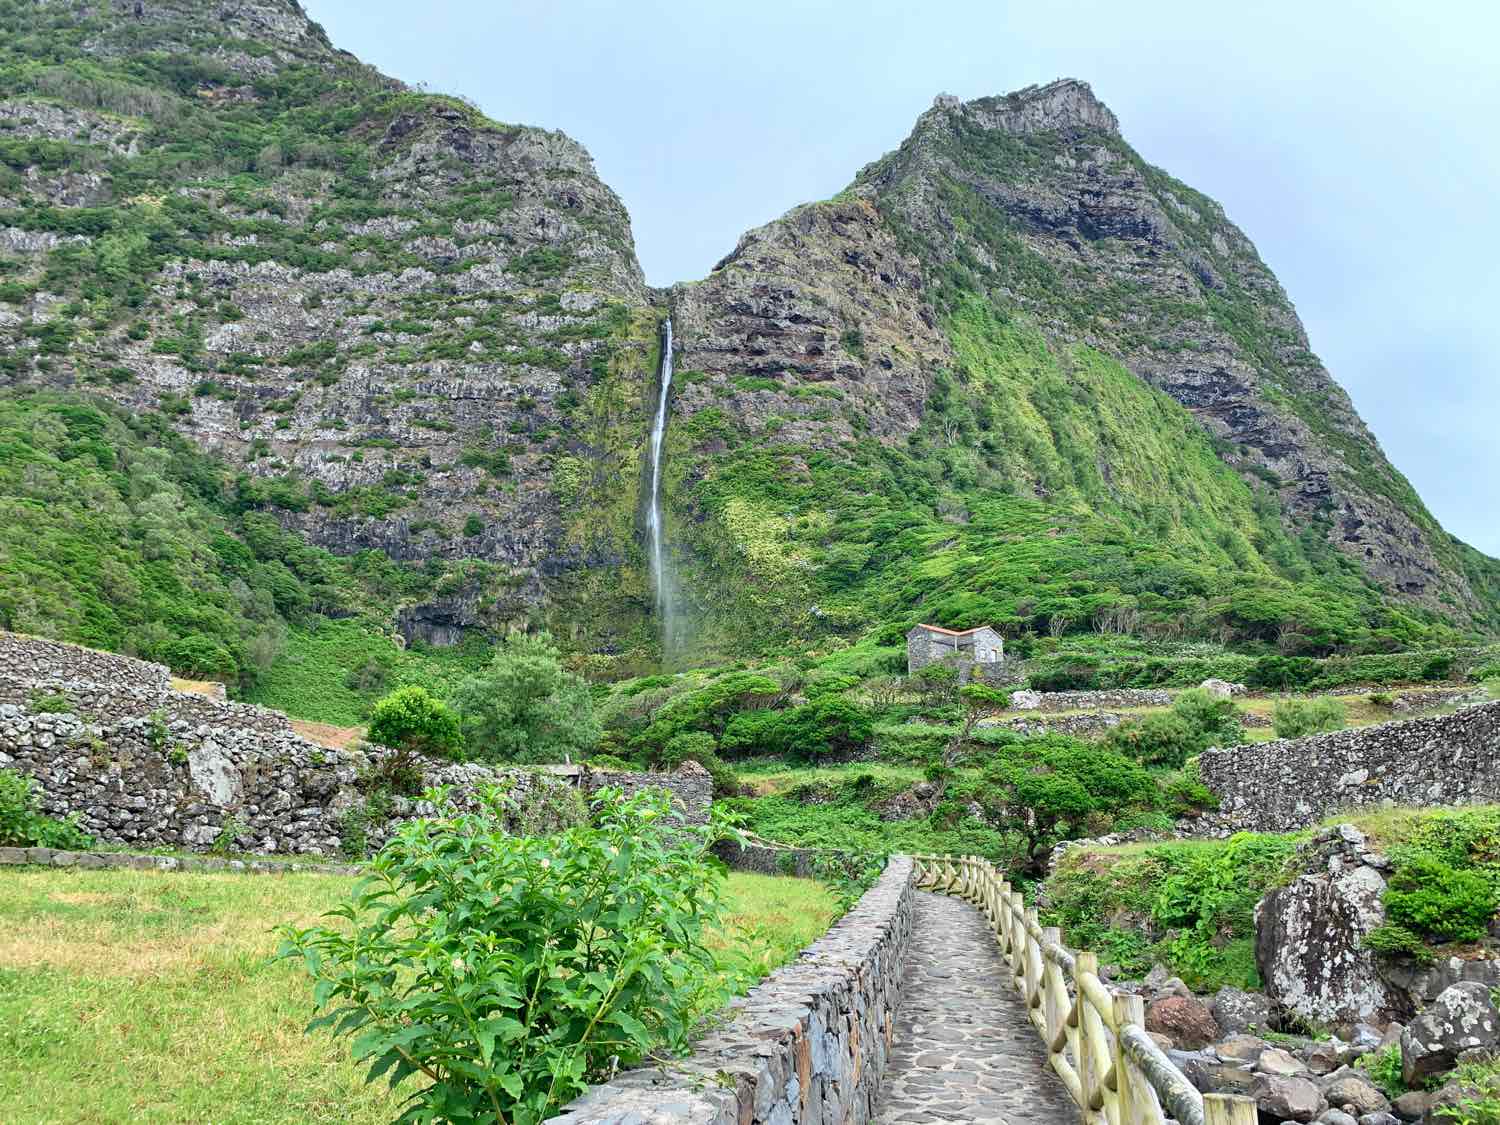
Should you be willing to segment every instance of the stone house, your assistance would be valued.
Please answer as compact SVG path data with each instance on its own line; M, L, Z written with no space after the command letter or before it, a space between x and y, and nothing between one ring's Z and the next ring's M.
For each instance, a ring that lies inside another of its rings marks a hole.
M976 666L983 666L980 671L998 670L1004 659L1003 639L991 626L982 626L960 632L928 624L919 624L907 633L908 675L936 662L950 662L959 669L961 678L966 679Z

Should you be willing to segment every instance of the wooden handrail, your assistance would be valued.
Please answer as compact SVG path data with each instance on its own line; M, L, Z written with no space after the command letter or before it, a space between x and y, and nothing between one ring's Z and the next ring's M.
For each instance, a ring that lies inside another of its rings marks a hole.
M965 899L983 911L994 933L1008 974L1048 1052L1049 1063L1080 1109L1083 1125L1163 1125L1170 1118L1182 1125L1257 1125L1256 1102L1246 1096L1199 1093L1144 1029L1144 1002L1140 996L1112 991L1099 977L1097 955L1088 951L1071 951L1062 944L1059 929L1041 926L1036 913L987 860L972 856L913 855L916 885Z

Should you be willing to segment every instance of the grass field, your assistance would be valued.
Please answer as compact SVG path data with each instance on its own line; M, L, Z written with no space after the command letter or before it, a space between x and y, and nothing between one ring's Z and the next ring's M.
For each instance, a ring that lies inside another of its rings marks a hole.
M125 1122L284 1125L315 1122L375 1123L393 1120L400 1098L363 1085L345 1044L301 1032L311 1012L309 982L296 965L267 962L277 943L272 928L287 920L306 925L346 895L353 879L314 875L261 876L147 872L22 869L0 876L0 1121L17 1125ZM822 886L811 881L736 874L728 879L724 930L716 943L743 971L768 972L822 933L833 915L832 903Z

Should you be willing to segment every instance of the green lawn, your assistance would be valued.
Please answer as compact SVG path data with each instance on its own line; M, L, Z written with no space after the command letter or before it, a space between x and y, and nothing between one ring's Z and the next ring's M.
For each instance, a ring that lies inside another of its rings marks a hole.
M345 1044L301 1032L311 1013L311 986L298 966L266 961L277 945L273 927L286 920L307 924L346 895L353 879L315 875L265 876L24 868L0 873L0 1107L0 1121L18 1123L212 1122L272 1125L312 1122L385 1122L393 1119L400 1098L363 1085ZM764 972L784 962L825 930L834 912L824 887L812 881L737 874L728 880L724 931L718 943L744 970Z

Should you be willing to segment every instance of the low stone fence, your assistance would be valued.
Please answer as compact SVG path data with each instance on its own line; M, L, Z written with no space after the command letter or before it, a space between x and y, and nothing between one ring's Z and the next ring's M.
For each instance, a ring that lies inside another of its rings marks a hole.
M365 777L385 752L325 749L292 733L173 721L163 729L147 718L102 725L86 723L75 715L31 712L13 704L0 704L0 766L32 776L42 790L42 810L52 816L76 815L83 830L110 844L207 850L217 842L241 851L337 855L354 832L369 849L379 846L401 821L433 811L422 802L397 795L372 806ZM520 827L551 816L571 788L591 792L608 784L632 790L654 785L670 789L687 820L700 823L707 819L713 782L703 767L688 762L675 775L531 771L428 759L423 764L423 787L449 786L459 800L488 784L508 785Z
M813 877L815 858L827 849L796 847L774 847L749 841L742 844L724 839L714 846L715 854L731 869L755 874L796 876L806 878Z
M17 677L0 671L0 702L28 706L39 697L60 696L66 699L73 713L94 723L111 724L128 719L146 718L158 712L167 720L253 730L265 733L290 733L292 729L286 714L259 706L222 700L208 695L175 691L170 688L97 683L74 679Z
M1452 714L1394 722L1295 739L1206 751L1199 759L1200 780L1220 799L1220 809L1196 822L1206 831L1288 831L1308 827L1334 812L1353 807L1384 804L1419 806L1500 800L1500 702L1472 706Z
M166 691L171 689L171 674L166 666L57 641L0 630L0 674L20 680L78 680L106 686L151 689Z
M95 851L75 851L38 847L0 847L0 865L63 867L83 869L119 869L157 871L182 871L198 873L305 874L358 875L365 869L353 864L329 864L257 859L228 859L224 858Z
M869 1121L886 1067L912 926L912 860L894 856L876 884L825 936L807 948L796 961L772 973L736 1005L727 1024L704 1039L691 1057L656 1068L630 1070L579 1098L546 1125L808 1125L861 1125Z
M980 727L1007 730L1028 736L1052 734L1058 734L1076 737L1087 737L1104 733L1120 724L1123 718L1117 713L1105 711L1096 711L1079 714L1046 716L1041 714L1026 716L994 719L981 722Z
M1100 690L1016 693L1011 702L1014 709L1045 711L1094 710L1115 710L1129 708L1171 706L1175 693L1164 689L1132 689L1121 688ZM1027 706L1028 695L1035 698L1036 706Z

